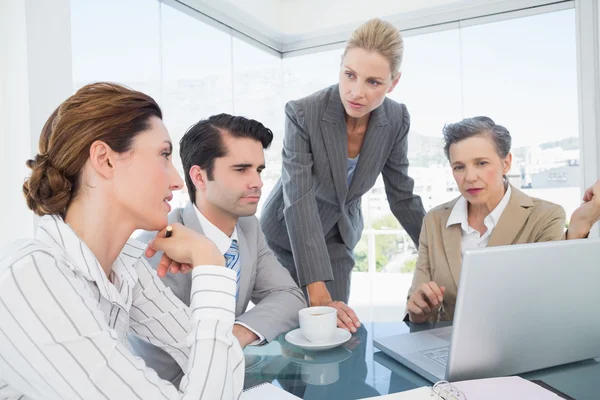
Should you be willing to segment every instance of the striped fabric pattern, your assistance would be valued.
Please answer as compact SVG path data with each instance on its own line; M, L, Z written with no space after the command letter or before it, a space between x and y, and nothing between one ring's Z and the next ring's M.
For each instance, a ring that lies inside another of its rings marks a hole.
M0 256L0 399L182 399L237 399L242 392L244 375L244 359L239 343L232 333L235 305L235 274L229 269L216 266L198 266L192 270L191 303L189 309L164 285L142 256L146 245L134 240L129 241L115 262L108 278L92 251L59 216L44 216L40 220L36 239L16 243ZM178 389L160 378L130 351L126 335L133 335L160 347L171 355L186 373Z
M375 184L381 174L390 210L416 245L425 213L420 197L413 193L414 181L408 174L408 133L410 129L410 117L406 106L388 98L371 113L358 161L350 184L348 177L348 135L343 104L338 85L334 85L304 98L288 102L285 107L286 116L282 155L282 175L264 204L261 216L261 227L268 242L292 253L292 257L275 250L278 259L296 278L300 287L318 281L345 280L334 287L347 288L354 263L351 253L362 236L364 225L361 208L361 199ZM347 249L348 256L343 258L343 265L333 263L333 255L329 253L328 244L339 233ZM345 297L343 292L332 294L334 300L341 300ZM293 258L293 263L285 262Z
M235 272L236 276L236 299L239 292L239 287L241 267L239 249L237 240L233 239L230 247L225 254L226 263L226 267L230 269Z

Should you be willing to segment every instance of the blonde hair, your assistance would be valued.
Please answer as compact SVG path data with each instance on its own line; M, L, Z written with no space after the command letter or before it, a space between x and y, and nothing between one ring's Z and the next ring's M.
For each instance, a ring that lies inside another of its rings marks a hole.
M351 49L359 48L372 52L376 52L382 56L389 62L392 76L394 79L399 71L402 60L404 47L403 39L399 31L389 22L375 18L364 23L355 30L352 34L346 45L343 56Z

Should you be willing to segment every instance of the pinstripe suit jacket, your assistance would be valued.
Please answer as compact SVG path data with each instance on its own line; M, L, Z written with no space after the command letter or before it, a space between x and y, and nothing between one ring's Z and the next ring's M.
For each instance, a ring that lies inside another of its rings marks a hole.
M311 282L332 280L333 276L327 250L325 237L336 225L344 242L351 252L362 235L363 221L360 206L361 196L371 189L380 173L382 173L388 200L392 212L417 244L423 218L425 214L420 197L413 194L414 181L408 176L407 142L410 118L405 106L386 97L382 105L372 112L356 170L349 188L347 182L347 130L343 105L337 84L302 99L290 102L285 106L286 124L282 156L283 160L282 175L266 202L261 216L261 226L266 237L275 244L292 251L300 285L304 286Z

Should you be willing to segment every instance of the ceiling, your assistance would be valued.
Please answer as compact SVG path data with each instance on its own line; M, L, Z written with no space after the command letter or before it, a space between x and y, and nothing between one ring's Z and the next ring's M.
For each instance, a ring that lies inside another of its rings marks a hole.
M563 5L574 1L556 0L370 0L366 2L362 0L168 0L185 6L197 11L213 20L217 21L282 53L344 41L356 26L370 18L377 17L387 19L403 31L439 25L491 15L496 15L517 10L524 10L551 5Z
M465 0L369 0L366 6L364 0L224 0L213 4L220 4L221 8L230 10L235 7L272 31L276 31L283 36L295 36L348 24L353 24L370 18L382 16L389 16L433 9L437 7L460 2Z

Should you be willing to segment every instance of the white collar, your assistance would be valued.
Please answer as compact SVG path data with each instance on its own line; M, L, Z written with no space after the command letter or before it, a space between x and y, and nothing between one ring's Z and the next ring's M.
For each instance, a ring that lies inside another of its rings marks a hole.
M94 254L87 245L67 223L59 215L45 215L40 218L36 238L49 246L62 250L67 260L77 274L96 284L101 295L105 298L112 301L120 301L119 291L112 285ZM112 266L113 273L120 277L121 282L127 282L132 288L137 284L138 278L134 265L143 255L147 246L143 243L133 239L129 239Z
M233 239L239 242L237 231L237 226L235 227L231 236L228 236L222 231L207 219L199 210L195 204L194 206L194 210L200 223L201 227L203 231L204 235L214 242L221 253L224 254L229 250Z
M452 209L452 210L447 222L446 227L456 224L460 224L463 231L468 232L472 230L468 223L468 202L462 195L456 202ZM509 184L504 196L498 204L484 220L484 223L488 229L492 229L497 225L500 218L510 199L512 191Z

